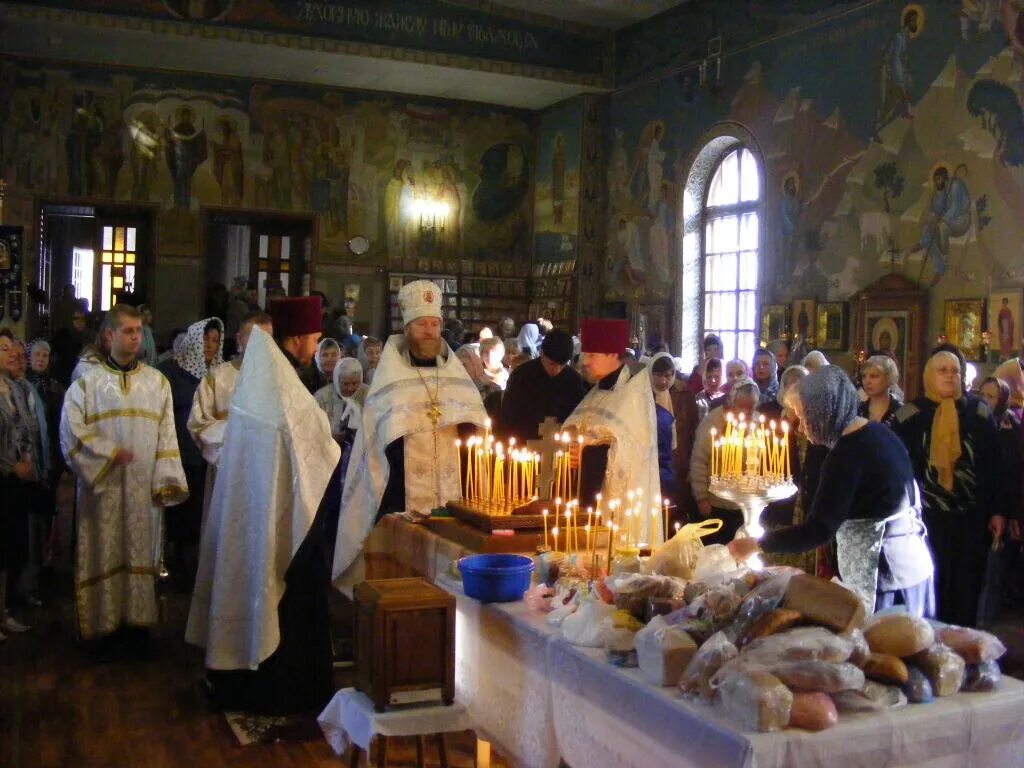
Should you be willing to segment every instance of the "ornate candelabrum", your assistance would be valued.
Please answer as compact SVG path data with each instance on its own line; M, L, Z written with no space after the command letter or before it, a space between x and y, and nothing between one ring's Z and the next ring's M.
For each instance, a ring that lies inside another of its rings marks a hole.
M738 418L730 414L726 418L725 434L720 435L712 428L712 452L709 490L716 497L736 504L743 511L744 523L737 535L758 538L765 532L760 522L760 515L769 503L790 498L798 491L792 480L789 450L789 424L783 420L780 425L773 421L767 422L762 414L757 421L748 421L742 413Z

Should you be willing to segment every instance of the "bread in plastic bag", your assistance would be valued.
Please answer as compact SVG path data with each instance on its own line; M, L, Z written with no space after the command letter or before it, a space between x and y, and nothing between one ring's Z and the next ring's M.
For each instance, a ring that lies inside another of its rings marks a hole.
M762 732L777 731L785 728L790 722L793 694L776 676L762 670L751 670L739 669L720 681L717 689L720 705L728 717L742 726Z
M734 621L741 602L741 598L730 585L722 585L711 589L694 600L687 607L688 615L693 618L705 619L717 630L725 627Z
M934 695L932 687L927 677L921 669L911 664L908 667L908 680L901 688L904 693L910 702L916 704L934 702Z
M950 648L963 658L967 664L979 664L984 662L997 660L1005 654L1007 649L997 636L982 630L948 625L937 629L935 635L937 640Z
M860 691L844 691L831 695L840 713L875 712L907 705L907 698L903 691L897 688L868 680Z
M846 662L840 663L812 660L788 660L763 656L751 656L742 652L738 657L725 664L710 681L713 689L738 669L759 669L769 672L778 678L788 687L795 690L835 693L846 690L860 690L865 684L865 675L859 668Z
M789 727L806 729L812 731L820 731L825 730L837 724L838 720L838 712L832 699L828 694L819 692L804 692L794 691L791 709Z
M963 659L950 648L940 643L936 643L929 648L913 656L913 663L920 667L930 682L935 696L942 697L956 694L962 685L966 665Z
M734 642L748 642L754 638L750 636L753 625L763 617L779 608L786 592L792 573L785 572L780 574L771 576L756 586L744 596L737 611L734 626L729 629L728 633Z
M685 693L699 692L702 697L710 701L716 696L710 685L710 680L724 664L737 657L739 652L735 645L721 632L717 632L701 645L698 650L691 659L679 681L679 688Z
M818 660L838 663L847 661L852 653L853 645L849 640L822 627L801 627L752 641L744 650L744 655L750 657L759 656L784 660Z
M863 668L871 652L871 650L861 628L853 628L841 636L851 642L852 647L852 651L848 660L859 667Z
M649 624L638 632L634 639L639 668L646 678L655 685L670 686L677 684L684 671L698 649L698 645L688 633L678 627L667 624L662 616L655 616Z
M805 619L802 613L788 609L778 608L762 615L741 633L737 639L737 645L742 648L754 640L780 633L792 628Z
M877 614L868 619L864 627L864 634L872 651L878 653L884 653L903 658L919 653L932 645L935 639L934 631L927 621L910 613L893 613Z
M908 682L909 672L906 664L898 657L887 654L871 653L862 668L866 676L874 680L890 685L902 686Z
M967 665L964 675L963 691L972 692L989 692L995 690L1001 681L1002 675L998 662L994 660Z
M575 612L564 619L561 625L562 633L566 640L575 645L583 647L601 647L603 643L603 635L602 622L615 613L615 608L599 600L587 599L582 601Z

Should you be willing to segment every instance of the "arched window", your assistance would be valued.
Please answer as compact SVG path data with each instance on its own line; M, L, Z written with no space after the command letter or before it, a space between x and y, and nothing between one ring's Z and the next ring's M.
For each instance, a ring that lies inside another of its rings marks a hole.
M757 345L757 330L762 194L761 173L754 155L746 146L734 144L720 159L711 178L701 216L703 234L701 252L703 308L701 337L714 333L722 339L725 361L735 358L751 361Z

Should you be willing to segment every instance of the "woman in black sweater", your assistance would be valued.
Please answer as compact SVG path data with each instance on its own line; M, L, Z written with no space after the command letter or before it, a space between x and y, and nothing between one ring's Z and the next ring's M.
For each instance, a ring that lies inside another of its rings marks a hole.
M836 536L840 577L874 610L902 603L915 615L928 616L934 612L933 567L921 519L920 497L909 455L899 438L889 429L857 415L858 398L852 383L841 369L829 365L800 381L796 404L802 426L812 443L830 448L822 465L818 488L805 523L768 532L759 542L749 539L736 539L728 546L736 560L744 560L757 551L791 553L810 550Z

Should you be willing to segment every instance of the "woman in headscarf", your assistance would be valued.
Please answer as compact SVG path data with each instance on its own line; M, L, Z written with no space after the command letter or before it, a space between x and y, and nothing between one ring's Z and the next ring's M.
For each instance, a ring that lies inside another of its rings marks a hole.
M790 364L790 352L791 348L790 343L787 339L776 339L768 343L768 349L776 356L778 375L780 379L784 371Z
M993 376L985 379L980 386L980 395L991 409L998 427L1000 453L1007 482L1004 483L1006 510L1012 537L1016 542L1021 540L1020 524L1024 517L1024 428L1020 419L1008 406L1012 396L1011 389L1006 380ZM1011 361L1016 367L1016 359Z
M499 391L504 391L508 382L509 372L502 362L505 356L505 347L501 340L493 337L489 337L480 341L478 349L483 368L483 375L488 384L488 392Z
M315 397L330 417L335 412L325 407L325 403L333 402L335 407L340 407L342 403L338 400L331 400L331 397L340 398L349 398L362 409L369 387L362 383L363 375L363 367L356 358L342 358L334 369L332 376L332 382L316 392Z
M312 395L324 387L330 385L333 380L333 371L343 355L341 345L334 339L329 337L321 339L314 354L314 365L306 369L303 373L303 382Z
M744 378L751 378L750 366L742 359L736 358L726 363L725 368L725 383L720 387L723 394L728 395L735 381Z
M531 359L536 357L538 352L541 336L539 328L536 323L527 323L523 325L517 338L520 352L529 355Z
M830 364L825 355L820 350L812 350L803 357L801 364L812 373L825 367Z
M167 542L172 546L168 563L179 588L186 591L191 589L198 563L198 547L202 518L206 465L199 448L189 434L187 426L196 391L200 383L210 370L223 362L223 323L219 318L211 317L194 323L186 330L185 337L174 358L155 366L169 381L172 395L175 424L181 460L189 490L189 499L165 516Z
M752 378L744 377L735 380L723 407L713 409L697 428L695 442L691 458L689 475L691 490L697 506L697 520L716 518L722 520L723 526L718 532L703 539L705 544L716 543L724 544L729 542L743 523L743 515L739 507L731 502L717 498L710 493L711 430L714 429L717 435L724 435L727 416L743 414L747 422L756 419L760 390Z
M1016 416L1018 420L1024 421L1024 370L1022 370L1018 359L1014 358L999 365L993 373L993 377L1005 383L1008 388L1007 410Z
M738 539L728 545L736 560L744 560L759 550L767 553L808 551L836 537L840 577L846 585L856 590L870 612L903 603L916 616L932 616L934 607L933 566L925 540L925 530L921 517L920 496L910 458L897 436L887 428L856 415L860 398L845 372L836 366L828 366L802 379L793 402L808 440L829 450L822 465L820 483L807 519L800 524L767 532L760 540Z
M65 391L65 387L51 375L51 362L50 345L43 339L37 339L28 346L29 362L27 373L27 380L35 390L42 402L48 439L49 469L45 492L40 500L44 513L42 522L44 527L44 563L49 562L52 551L54 526L53 521L56 511L56 495L57 487L66 467L60 447L59 433L59 425Z
M361 424L362 414L361 405L354 399L362 384L362 376L363 372L361 364L355 358L343 358L332 370L332 382L316 392L315 397L318 404L327 415L331 429L331 434L343 449L342 462L347 463L347 453Z
M778 404L776 398L779 386L778 371L778 365L774 354L766 349L758 349L754 355L752 369L752 378L758 386L761 394L759 410L769 418L778 418L781 414L781 408Z
M887 355L877 355L869 358L862 364L860 372L861 386L866 397L859 405L859 415L870 420L891 427L895 421L896 414L903 405L902 401L894 393L898 388L898 369L894 360Z
M696 398L698 421L702 421L711 409L721 404L724 400L725 395L721 390L723 371L722 361L714 356L706 359L701 365L698 374L701 380L701 389Z
M678 379L675 361L667 352L658 352L647 362L655 401L662 497L670 500L673 507L671 515L672 522L685 523L695 512L696 504L686 481L689 475L691 458L700 420L696 398L686 383Z
M960 360L951 351L937 351L925 364L924 379L925 394L903 407L897 414L894 429L907 448L923 496L923 513L936 570L937 618L950 623L973 626L977 621L978 598L981 591L988 552L993 536L1002 537L1006 523L998 481L1000 465L996 424L988 405L977 399L964 397Z

